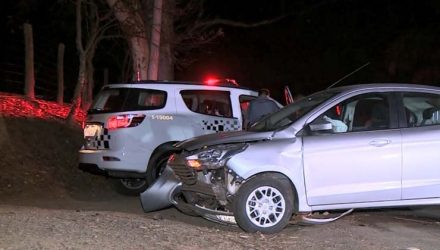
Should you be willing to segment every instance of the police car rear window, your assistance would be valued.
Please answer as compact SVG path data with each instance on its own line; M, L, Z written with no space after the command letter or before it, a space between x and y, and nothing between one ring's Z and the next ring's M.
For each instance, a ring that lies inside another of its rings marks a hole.
M127 88L106 88L101 91L95 99L94 103L92 105L91 109L89 109L88 113L99 113L122 112L126 111L147 110L151 110L160 109L164 107L166 102L167 94L165 91L155 90L149 89Z

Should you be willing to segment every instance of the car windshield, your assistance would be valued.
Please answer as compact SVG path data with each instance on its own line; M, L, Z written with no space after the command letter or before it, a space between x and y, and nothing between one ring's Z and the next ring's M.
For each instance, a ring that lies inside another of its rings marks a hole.
M325 101L339 93L335 91L322 91L303 98L302 99L287 106L272 114L265 117L261 120L253 124L249 129L249 131L258 132L272 131L279 130L288 126L295 122L305 114L319 105Z

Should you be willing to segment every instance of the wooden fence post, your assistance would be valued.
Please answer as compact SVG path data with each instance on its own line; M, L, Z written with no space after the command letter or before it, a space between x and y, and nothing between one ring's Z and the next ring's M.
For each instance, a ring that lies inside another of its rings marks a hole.
M65 45L61 42L58 46L57 65L57 80L58 84L57 95L57 103L59 104L63 104L64 100L64 57Z
M35 99L35 86L34 59L33 42L32 25L28 23L24 23L24 28L25 50L25 86L24 93L25 91L25 96L31 99Z

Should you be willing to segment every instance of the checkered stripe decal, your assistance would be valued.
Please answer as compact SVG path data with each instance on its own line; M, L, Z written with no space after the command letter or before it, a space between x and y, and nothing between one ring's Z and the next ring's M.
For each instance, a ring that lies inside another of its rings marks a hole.
M230 131L241 130L241 125L238 120L230 120L215 119L211 120L202 120L203 130L216 131L214 132Z
M90 139L89 144L92 147L98 149L108 149L110 148L109 144L111 137L108 133L108 129L104 128L103 130L103 134L95 136L95 137Z

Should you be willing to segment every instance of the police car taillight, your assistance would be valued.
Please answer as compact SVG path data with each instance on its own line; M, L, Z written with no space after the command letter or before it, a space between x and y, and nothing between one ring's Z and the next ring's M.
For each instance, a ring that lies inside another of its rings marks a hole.
M122 128L135 127L142 123L142 122L145 118L145 115L127 114L125 115L117 115L109 117L108 121L107 122L107 126L109 130Z

